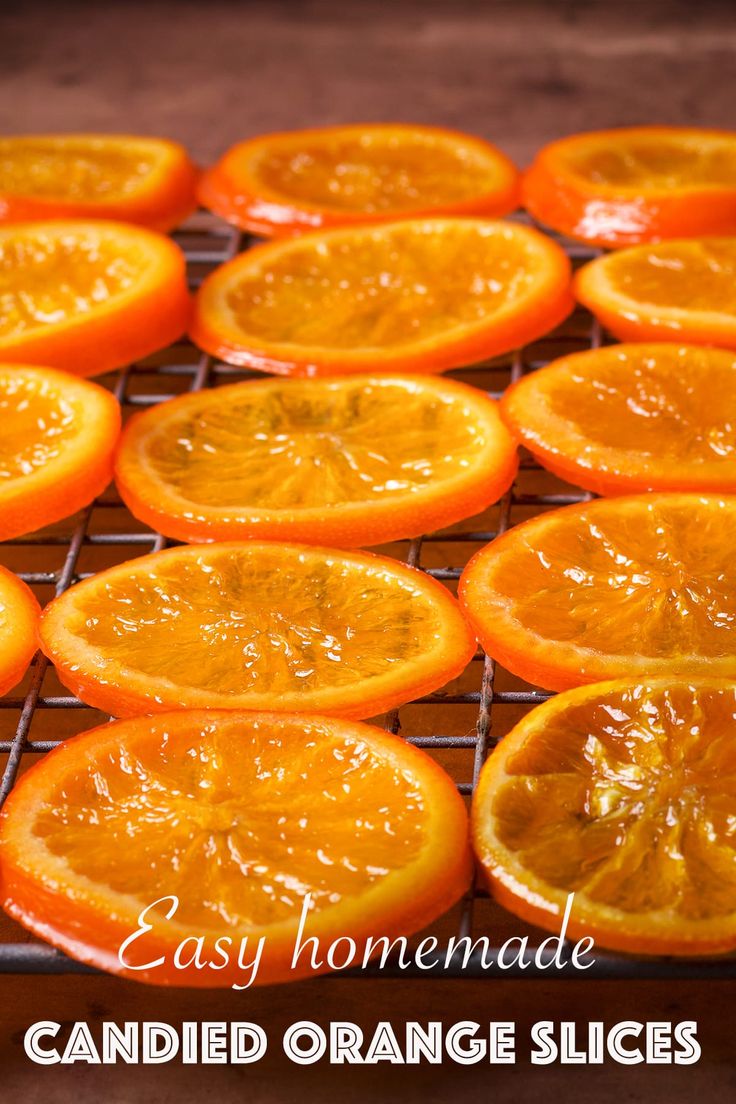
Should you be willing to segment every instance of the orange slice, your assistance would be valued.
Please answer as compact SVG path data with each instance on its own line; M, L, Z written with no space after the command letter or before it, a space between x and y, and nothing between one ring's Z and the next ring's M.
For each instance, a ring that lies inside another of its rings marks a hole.
M421 929L453 904L468 886L471 870L465 807L449 777L426 754L374 727L327 718L241 713L190 712L108 724L66 742L27 772L13 791L0 818L1 891L5 909L29 929L81 961L146 983L209 987L248 985L254 971L238 967L238 950L245 947L244 963L252 962L260 938L264 940L255 984L282 982L326 971L328 945L339 939L334 964L345 963L346 941L353 938L358 966L369 939L396 938ZM309 947L290 968L307 894L311 899L302 938L319 940L319 968L311 969ZM158 901L146 914L153 931L123 946L139 928L138 915ZM200 938L202 969L192 964L193 941ZM175 953L183 942L180 964L177 970Z
M111 481L113 452L120 429L120 408L114 397L102 387L52 369L0 364L0 423L4 426L0 441L0 539L4 540L30 532L70 515L93 500Z
M36 631L40 608L30 589L19 579L4 567L0 567L0 696L11 689L21 680L36 650Z
M667 340L719 345L736 349L736 241L735 237L666 242L622 250L594 260L578 271L574 285L577 299L590 309L607 329L621 340L644 341Z
M183 254L172 241L151 231L122 223L71 220L20 224L0 227L0 358L48 365L83 376L100 374L156 351L179 337L186 328L189 309Z
M460 584L460 599L484 649L510 670L530 682L554 690L616 677L699 676L736 677L736 639L733 632L736 604L730 564L736 531L736 497L700 497L694 494L662 494L598 500L538 516L514 528L477 553L465 569Z
M22 221L61 218L101 218L128 221L163 231L172 229L194 210L196 171L183 147L168 140L120 135L58 134L54 135L29 135L0 138L0 221Z
M523 204L538 221L571 237L603 246L618 247L642 242L736 232L736 132L684 127L634 127L577 134L554 142L541 149L523 181Z
M736 441L732 428L736 421L736 357L732 351L671 344L631 344L606 347L561 358L517 382L504 394L501 405L504 419L523 444L552 472L589 490L607 495L650 490L691 490L736 492Z
M184 395L135 416L127 426L116 458L116 479L122 497L134 515L166 535L191 542L259 537L354 547L413 536L477 513L499 498L513 480L518 465L514 443L499 417L497 405L475 388L443 379L358 376L314 381L259 380Z
M419 571L381 556L254 542L172 548L113 567L73 587L46 607L41 624L42 648L55 663L61 680L87 703L121 716L170 708L209 707L326 713L365 718L436 689L460 673L472 656L475 646L454 599L442 585Z
M271 243L250 250L216 270L204 282L196 298L192 338L202 349L230 363L291 375L343 374L380 370L436 372L510 350L551 330L570 312L569 261L554 243L527 227L498 221L466 218L413 220L376 226L331 230Z
M575 893L568 930L573 939L588 935L603 946L632 952L694 955L736 950L736 874L733 839L733 781L736 764L736 683L711 679L679 682L669 679L609 682L564 693L533 710L499 744L484 767L474 799L472 817L474 846L494 894L507 909L540 926L557 932L570 893Z
M506 214L518 205L520 176L512 163L493 145L475 137L442 128L399 124L366 124L312 129L266 135L234 145L202 178L199 194L202 204L248 231L268 235L359 223L371 223L410 216L438 214Z

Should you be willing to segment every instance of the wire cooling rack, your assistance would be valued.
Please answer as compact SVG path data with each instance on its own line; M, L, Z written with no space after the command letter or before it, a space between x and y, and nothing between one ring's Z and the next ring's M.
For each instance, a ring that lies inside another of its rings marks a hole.
M428 751L451 774L461 793L470 797L489 749L530 709L550 695L521 682L479 652L464 674L445 690L409 704L379 720L385 727ZM33 588L43 604L95 571L175 543L146 528L130 515L111 487L100 498L73 519L28 536L0 544L0 560ZM382 547L381 551L425 570L453 590L464 566L474 552L516 523L545 510L585 500L589 496L547 474L525 454L515 486L490 511L450 529ZM45 657L38 655L19 693L0 700L0 753L3 763L0 804L5 800L22 771L62 740L108 719L67 694ZM437 969L401 968L396 961L359 971L359 976L404 977L488 977L663 978L736 978L736 958L691 959L639 958L595 952L595 964L587 970L550 968L549 955L525 968L484 968L478 950L465 963L458 957ZM212 387L257 375L219 362L183 342L150 359L98 380L114 392L126 414L190 390ZM579 310L558 331L506 357L446 373L498 397L507 385L557 356L598 346L603 338L593 317ZM545 936L506 913L476 886L452 913L430 930L443 943L450 936L489 937L495 948L511 936L527 935L531 948ZM186 253L191 284L196 287L206 273L250 244L240 232L208 215L197 215L174 236ZM0 973L57 974L95 972L33 938L8 919L0 921ZM594 251L584 246L563 242L574 264L593 258Z

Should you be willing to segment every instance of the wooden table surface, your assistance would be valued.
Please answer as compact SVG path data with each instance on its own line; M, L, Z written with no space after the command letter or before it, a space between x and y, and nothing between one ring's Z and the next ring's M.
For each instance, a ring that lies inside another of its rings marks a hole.
M230 3L214 0L196 2L29 3L0 9L0 132L105 130L163 134L180 139L205 163L238 138L273 129L357 120L397 119L451 125L487 136L523 164L543 141L574 130L657 121L733 127L736 6L732 3L537 3L394 0ZM338 979L251 993L166 993L107 978L0 978L0 983L0 1056L3 1098L30 1104L59 1104L103 1098L111 1104L210 1100L254 1102L413 1101L526 1102L543 1094L565 1100L584 1091L600 1104L685 1102L705 1093L715 1102L734 1098L732 1023L736 988L732 983L680 984L553 982L357 983ZM697 1019L704 1057L696 1067L457 1067L295 1067L278 1055L278 1028L306 1016L320 1020L349 1019L369 1025L379 1019L518 1020L520 1029L537 1019ZM22 1054L22 1030L34 1020L107 1019L250 1019L263 1023L273 1038L271 1054L256 1067L33 1067Z

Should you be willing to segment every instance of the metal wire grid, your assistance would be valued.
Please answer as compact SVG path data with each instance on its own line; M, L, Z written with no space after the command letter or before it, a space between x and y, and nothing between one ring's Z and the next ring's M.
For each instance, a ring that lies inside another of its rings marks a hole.
M498 686L500 672L493 660L478 653L471 668L481 670L478 689L432 694L385 716L385 727L432 753L463 749L471 755L471 780L457 782L461 794L472 795L486 756L501 736L495 720L499 706L529 709L551 695L528 687L504 689ZM107 493L83 511L71 533L43 532L4 543L0 550L31 549L44 560L42 570L15 570L28 585L52 590L55 596L94 572L82 570L79 560L87 549L124 549L125 559L177 543L149 530L95 531L96 515L109 508L125 511L120 499ZM637 958L596 952L594 965L583 972L569 967L549 971L550 955L524 969L483 968L479 950L464 964L459 958L438 969L400 968L396 961L357 972L357 976L406 977L495 977L656 978L736 978L736 958L693 959ZM153 363L133 364L110 377L110 386L123 407L138 408L163 401L183 389L194 390L256 375L216 361L184 344ZM481 530L454 529L398 543L400 559L451 585L458 579L467 556L459 566L429 566L424 555L430 547L481 545L494 539L514 524L519 511L533 512L586 500L590 496L576 489L526 492L516 483L500 502L495 527ZM0 740L0 754L7 756L0 784L0 806L5 801L25 761L54 748L60 739L32 739L31 727L51 711L88 709L67 693L43 693L50 664L40 653L35 659L25 696L0 698L0 716L19 715L11 738ZM516 352L505 361L459 369L454 373L497 396L501 388L487 386L488 373L510 383L561 353L599 346L602 338L595 320L579 312L570 328ZM209 217L198 217L175 236L186 253L193 287L199 283L204 272L236 255L248 242L239 232ZM0 973L60 974L96 972L40 942L0 942ZM471 706L476 711L473 733L445 735L431 724L429 734L414 734L403 718L412 705L435 707ZM455 935L476 938L488 930L473 923L478 907L488 904L487 895L476 885L461 904ZM573 263L593 258L592 248L564 242ZM528 456L521 463L521 473L542 471ZM53 551L64 551L61 567L51 567ZM160 388L168 379L177 385L171 393ZM92 726L84 716L75 732ZM518 932L522 926L517 921L508 932ZM356 976L353 970L337 976Z

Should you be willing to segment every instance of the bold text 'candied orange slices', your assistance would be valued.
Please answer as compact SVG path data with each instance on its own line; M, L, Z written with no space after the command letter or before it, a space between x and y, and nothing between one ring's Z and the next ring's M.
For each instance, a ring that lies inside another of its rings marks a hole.
M170 239L143 228L117 222L64 220L14 224L0 227L0 359L48 365L82 376L96 375L124 365L168 345L186 331L189 309L183 254Z
M574 288L577 297L613 335L624 341L679 341L736 348L736 237L671 241L632 247L600 257L584 266L576 274Z
M465 807L449 777L423 752L376 728L331 718L199 711L115 722L73 738L45 757L15 787L0 817L0 876L4 908L29 929L81 961L148 983L208 987L284 982L330 969L325 953L334 940L340 942L334 964L345 964L345 940L354 939L357 960L385 950L380 937L395 938L418 931L456 902L469 883L471 868ZM319 940L318 969L312 969L309 946L290 968L307 894L310 899L302 938ZM133 940L143 911L152 930ZM197 939L202 942L198 969L193 951ZM251 967L262 939L258 971Z
M736 809L733 781L736 765L736 682L713 680L680 681L670 679L605 682L561 694L533 710L500 742L483 768L473 804L473 842L493 893L505 907L527 920L557 932L570 893L575 893L568 929L572 937L590 935L603 946L628 952L694 955L736 950L736 869L734 865L733 822Z
M172 229L195 209L196 170L183 147L168 140L122 135L86 134L59 134L55 135L29 135L0 138L0 221L12 222L62 218L100 218L127 221L163 231Z
M201 348L230 363L292 376L384 371L436 372L505 352L553 329L571 310L570 263L558 245L528 227L499 221L471 218L432 218L318 232L254 247L219 268L205 280L196 298L192 337Z
M604 246L616 247L656 240L736 232L736 132L682 127L636 127L579 134L558 140L541 149L523 181L524 206L541 222L569 236Z
M635 344L609 346L564 357L525 377L505 392L501 404L502 415L519 440L552 472L595 493L607 495L652 490L736 491L736 353L719 349L671 344Z
M499 417L497 405L478 390L456 382L432 377L353 376L320 380L257 380L184 395L137 415L127 424L116 459L116 480L123 499L135 515L166 535L192 542L257 537L350 547L415 536L479 512L507 490L517 469L516 446Z
M4 567L0 567L0 695L13 688L21 679L29 665L37 646L37 625L40 609L34 595L24 583Z
M68 516L90 502L105 488L112 478L112 458L120 427L120 407L110 393L90 382L52 369L0 363L0 541L25 534Z
M454 598L442 585L419 571L384 557L299 546L247 542L180 547L159 552L103 571L68 590L45 609L41 624L42 648L55 663L61 681L90 704L120 716L176 708L272 709L366 718L438 688L465 669L475 646Z
M515 527L476 554L465 569L460 584L460 598L484 648L510 670L530 682L554 690L617 677L698 676L736 677L736 589L733 584L732 558L736 531L736 496L708 497L675 493L603 499L546 513Z
M250 232L274 235L341 225L378 222L404 217L433 214L466 214L503 215L516 208L519 197L519 173L509 159L491 144L476 137L436 127L399 124L372 124L329 127L264 135L235 145L203 176L198 193L202 204Z

